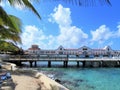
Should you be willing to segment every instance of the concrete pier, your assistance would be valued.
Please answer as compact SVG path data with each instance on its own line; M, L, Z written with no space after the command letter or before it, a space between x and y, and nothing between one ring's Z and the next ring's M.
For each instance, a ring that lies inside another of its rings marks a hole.
M34 66L37 67L37 61L35 61Z
M18 65L21 65L22 62L29 62L31 68L32 66L33 68L33 63L34 61L34 66L37 67L37 61L40 61L38 62L43 61L41 62L45 61L46 62L47 60L48 64L48 68L49 67L53 66L51 65L52 61L55 62L59 62L57 61L62 62L63 62L63 67L68 67L68 62L74 62L78 63L76 65L78 68L80 65L80 63L82 63L82 67L95 67L93 68L98 67L120 67L120 57L118 58L71 58L66 55L67 56L53 55L48 55L50 56L46 55L42 55L38 57L37 55L36 57L34 56L35 57L29 56L23 56L25 57L18 55L20 56L14 56L14 57L12 56L8 58L5 60L3 61L15 63ZM16 58L17 57L19 58Z

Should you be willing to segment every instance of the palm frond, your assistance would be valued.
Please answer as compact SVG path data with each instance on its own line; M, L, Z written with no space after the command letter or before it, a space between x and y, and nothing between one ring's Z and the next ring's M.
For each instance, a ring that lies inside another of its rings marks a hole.
M22 32L21 27L22 29L22 24L20 19L15 16L11 15L9 15L10 21L11 19L11 24L13 27L14 32L21 33Z
M21 19L19 19L16 17L12 15L8 15L0 5L0 39L9 39L16 43L19 42L17 43L21 43L21 40L20 35L22 31L21 28L21 24L22 24L20 20Z
M12 52L10 51L14 52L12 51L18 51L19 49L20 48L13 43L9 42L8 42L1 40L0 41L0 51L4 51L5 52L9 51Z
M9 22L9 19L7 14L1 6L0 7L0 24L5 24Z
M30 0L8 0L10 4L10 5L15 6L15 4L16 4L27 7L28 8L31 10L41 19L41 16L40 15L31 3ZM38 0L33 0L36 1L40 1Z
M21 43L21 39L20 34L16 32L11 32L14 30L11 30L11 28L6 29L4 26L0 26L0 39L1 37L0 41L1 39L4 40L10 40L14 42L14 43L18 43L16 42Z

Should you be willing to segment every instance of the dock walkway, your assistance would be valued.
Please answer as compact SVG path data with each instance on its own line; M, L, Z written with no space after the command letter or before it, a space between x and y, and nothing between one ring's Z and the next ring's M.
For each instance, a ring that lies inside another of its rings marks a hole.
M35 68L37 66L37 62L40 61L47 61L48 63L48 67L51 67L51 62L63 62L63 66L66 67L68 67L68 62L75 62L77 63L77 67L80 67L78 66L82 65L82 67L119 67L120 65L120 57L112 58L114 57L108 58L104 57L106 58L82 58L74 57L70 57L67 55L11 55L9 56L3 60L5 61L15 63L19 65L21 65L22 62L28 62L30 63L30 67L33 67L33 61L34 63Z

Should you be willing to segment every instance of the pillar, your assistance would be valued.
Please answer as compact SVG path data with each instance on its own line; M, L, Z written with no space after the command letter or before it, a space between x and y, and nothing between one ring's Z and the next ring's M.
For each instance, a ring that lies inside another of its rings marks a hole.
M65 61L63 61L63 67L65 67Z
M83 63L83 67L85 67L85 61L81 62Z
M98 62L100 63L99 67L102 67L103 65L102 66L103 62L103 61Z
M79 67L79 61L77 61L77 67Z
M30 65L31 68L32 66L33 61L29 61Z
M36 60L34 66L37 67L37 62Z
M117 62L119 62L118 66L120 67L120 61Z
M22 62L21 61L17 61L15 62L18 66L22 66Z
M66 67L68 66L68 61L63 61L63 66Z
M51 61L48 61L48 67L51 67Z
M68 67L68 61L66 61L66 67Z

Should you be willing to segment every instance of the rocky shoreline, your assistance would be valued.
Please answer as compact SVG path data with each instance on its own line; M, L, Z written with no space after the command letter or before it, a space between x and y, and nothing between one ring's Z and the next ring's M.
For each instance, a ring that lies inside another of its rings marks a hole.
M7 68L3 66L1 67L3 67L5 71L3 72L9 72L11 73L13 85L12 88L8 89L2 89L5 90L70 90L68 89L59 83L59 80L52 79L55 77L53 75L53 78L50 77L50 74L46 74L46 75L41 72L39 72L36 70L30 69L32 70L26 69L20 69L20 68L13 70L14 69L12 66L9 66L9 68L7 63ZM10 65L10 63L8 64Z

